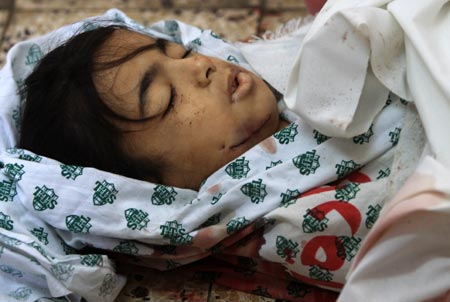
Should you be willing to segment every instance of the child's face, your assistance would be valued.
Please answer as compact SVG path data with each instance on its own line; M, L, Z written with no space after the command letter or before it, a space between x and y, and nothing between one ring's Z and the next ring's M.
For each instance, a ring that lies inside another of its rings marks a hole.
M139 122L119 120L113 121L124 131L121 144L133 157L140 158L161 159L163 163L162 179L164 184L173 186L197 189L202 181L219 168L277 131L281 127L275 97L265 83L257 76L239 67L224 61L194 53L187 54L183 47L168 41L164 51L157 48L144 51L128 61L116 67L95 73L93 77L95 85L103 101L116 113L128 119L143 120ZM96 57L99 63L118 59L142 46L155 43L155 39L141 34L124 30L117 30L101 48Z

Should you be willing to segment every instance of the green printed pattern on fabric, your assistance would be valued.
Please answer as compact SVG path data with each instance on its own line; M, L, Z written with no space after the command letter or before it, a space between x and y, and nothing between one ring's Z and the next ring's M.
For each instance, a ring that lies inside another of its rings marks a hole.
M238 59L234 56L232 55L228 55L227 60L228 61L234 63L239 64L239 63Z
M154 192L151 198L152 204L155 205L162 205L166 204L167 205L171 205L176 199L176 195L178 194L174 188L169 186L160 185L156 185L154 189Z
M2 242L2 245L10 246L11 247L17 247L21 245L23 243L15 238L10 237L2 234L0 234L0 242Z
M247 177L248 173L250 172L249 161L244 158L246 157L242 157L235 160L226 166L225 171L228 175L234 179L241 179Z
M10 180L4 180L1 182L0 183L0 200L5 202L12 201L17 194L16 184L14 180L8 179Z
M43 53L39 45L37 44L32 44L29 49L24 63L29 66L31 65L32 66L34 65L42 58L43 54Z
M192 44L197 44L195 45L201 46L202 44L201 39L199 38L197 38L191 41Z
M108 204L113 204L117 197L118 191L113 183L110 183L105 180L101 181L96 181L95 183L93 199L93 204L97 206L100 206Z
M364 133L357 136L353 137L353 141L355 144L359 144L361 145L369 142L371 137L372 137L374 133L373 132L373 124L369 127L368 131Z
M114 18L113 18L115 22L122 23L126 23L124 16L118 13L114 13Z
M313 130L314 139L316 140L317 144L318 145L319 145L331 138L331 137L324 135L318 131L317 130Z
M10 266L6 265L0 265L0 271L4 272L3 273L12 275L13 277L22 278L24 275L21 271L14 268Z
M177 22L174 20L168 20L164 22L164 26L166 30L169 34L172 34L178 31L179 30L179 26Z
M360 166L362 165L358 164L352 160L347 161L343 160L342 160L340 164L336 164L335 166L336 170L336 176L337 174L338 178L342 178L345 176L358 169L362 167Z
M14 121L14 123L16 127L17 130L18 128L18 132L21 127L21 122L22 118L21 115L21 111L20 106L17 106L12 112L12 116L11 116Z
M230 234L242 229L247 226L250 222L250 221L245 218L247 217L245 217L241 216L243 217L238 217L229 221L226 226L227 226L227 233Z
M138 209L132 208L128 208L130 209L125 210L125 217L128 223L127 222L127 227L133 230L141 230L146 227L149 221L150 223L150 219L148 218L149 214L146 212Z
M118 245L113 248L113 251L116 252L132 255L136 255L139 253L139 249L134 242L128 241L121 241Z
M28 299L32 293L33 292L32 289L31 289L27 287L20 287L15 290L11 292L8 293L8 296L15 299L19 301L24 301L28 300Z
M34 235L40 242L46 245L49 243L48 238L48 233L44 231L44 228L42 227L38 228L35 228L31 230L30 229L30 233Z
M83 173L83 167L76 166L70 165L66 165L62 164L60 165L61 171L61 175L67 179L70 179L75 180L77 177L82 175Z
M13 229L13 225L14 223L10 216L0 211L0 228L6 229L6 230L10 231Z
M41 162L42 158L41 156L37 155L29 154L25 153L21 153L19 157L20 159L35 162Z
M15 163L13 164L6 164L5 167L4 174L13 179L16 181L20 181L25 173L24 169L24 165Z
M36 186L35 188L35 192L33 194L34 198L33 199L33 206L36 211L44 211L48 209L54 209L55 207L58 203L57 201L58 197L53 189L45 187L47 186L45 185L44 185L40 187Z
M179 28L180 30L178 23L174 20L165 20L164 23L165 32L173 38L175 43L181 44L182 43L181 39L179 35Z
M97 266L102 267L103 265L103 259L102 255L96 254L87 254L89 255L84 255L80 256L80 262L82 265L92 267Z
M309 273L310 278L321 281L330 282L332 279L333 281L333 274L327 269L321 268L320 266L314 265L312 266L310 266Z
M386 107L392 104L393 100L392 99L393 97L391 93L390 92L386 101L385 106Z
M171 221L168 221L163 225L160 226L161 231L161 235L163 238L170 239L170 244L183 245L187 245L192 243L192 241L193 237L186 233L186 232L182 225L175 220Z
M323 231L327 228L329 220L325 215L326 214L322 211L317 209L307 209L305 215L303 215L304 221L303 219L302 225L303 231L306 233L322 232Z
M345 185L336 189L335 197L337 200L344 201L350 201L350 200L355 198L358 192L360 191L359 184L357 183L352 182L352 183L345 184Z
M400 137L401 129L402 128L395 128L393 131L389 132L390 140L393 146L397 145L398 142Z
M42 161L42 157L38 155L34 154L33 154L22 149L14 148L10 148L6 151L10 154L15 155L19 155L18 158L23 160L35 162L40 162Z
M266 170L268 170L279 165L283 163L281 160L279 160L275 162L273 160L270 165L266 167Z
M297 253L299 252L298 243L290 239L288 239L280 235L278 235L276 239L276 243L277 253L280 257L288 261L292 261L292 258L296 257Z
M389 176L391 172L390 168L386 168L384 169L380 169L378 172L378 174L377 179L381 179Z
M106 274L102 282L102 284L99 290L99 296L104 297L111 295L113 291L116 286L117 280L116 282L116 278L113 274L109 273L107 274Z
M300 197L301 192L298 190L297 189L293 190L287 189L285 193L281 193L280 197L282 198L281 202L281 206L282 206L287 208L288 206L296 203L298 198Z
M337 256L342 259L344 259L348 261L351 261L354 257L359 249L362 239L360 238L345 236L339 236L336 240L336 245L338 250L337 252Z
M244 184L241 188L242 193L247 196L250 197L251 202L257 204L263 202L265 197L267 196L266 185L262 183L262 179L258 179L253 181L249 183Z
M290 142L294 142L295 139L298 133L298 125L292 122L289 126L284 128L278 132L274 134L274 137L278 140L280 144L289 144Z
M211 31L210 34L210 36L216 39L222 40L222 37L213 31Z
M26 99L26 95L27 94L23 93L25 85L25 82L23 78L16 78L15 81L17 86L17 90L19 93L20 99L20 103L21 103ZM18 107L19 113L20 115L20 108L21 108L19 103Z
M316 154L316 150L312 150L293 158L293 162L295 166L299 169L300 174L305 175L315 174L316 170L320 167L320 161L319 163L320 156Z
M72 232L77 233L83 233L88 234L92 225L88 222L92 221L90 217L86 217L82 215L78 216L79 215L70 215L66 217L66 225L68 229Z
M213 196L212 199L211 204L213 205L217 203L221 198L223 195L222 193L218 193L218 194Z
M365 225L367 229L371 229L378 218L381 210L382 209L381 205L377 204L375 205L369 205L368 210L365 214L366 216Z
M6 164L3 173L11 179L0 181L0 201L12 202L14 198L17 194L17 190L16 186L18 181L20 181L25 173L24 169L24 165L15 163L13 164Z
M62 281L68 281L71 276L72 276L75 269L74 265L62 263L57 263L59 264L53 264L51 267L51 271L57 280Z

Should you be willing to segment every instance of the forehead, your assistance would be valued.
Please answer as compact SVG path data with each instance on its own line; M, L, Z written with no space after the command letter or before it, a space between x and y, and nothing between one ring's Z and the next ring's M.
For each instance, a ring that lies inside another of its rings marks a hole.
M118 57L123 56L142 46L155 43L156 39L153 38L147 35L124 29L116 29L111 35L103 44L97 52L97 56L98 62L107 61Z

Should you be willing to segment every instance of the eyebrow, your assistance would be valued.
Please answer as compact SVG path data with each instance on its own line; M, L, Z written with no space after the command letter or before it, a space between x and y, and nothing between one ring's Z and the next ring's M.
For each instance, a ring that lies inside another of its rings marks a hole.
M145 108L147 103L145 97L145 96L155 77L158 71L158 65L151 65L145 72L140 82L139 93L139 111L141 118L144 118L145 112ZM167 41L163 39L156 39L155 43L153 44L156 48L165 53L166 49Z

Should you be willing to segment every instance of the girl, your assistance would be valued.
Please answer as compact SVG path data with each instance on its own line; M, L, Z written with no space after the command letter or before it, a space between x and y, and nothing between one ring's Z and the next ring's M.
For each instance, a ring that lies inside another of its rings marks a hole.
M198 190L201 182L219 168L288 124L279 117L276 97L277 93L258 76L234 64L193 52L178 44L161 39L157 39L117 26L109 26L82 33L47 54L25 82L27 98L19 147L74 165L90 166L127 176L167 185Z

